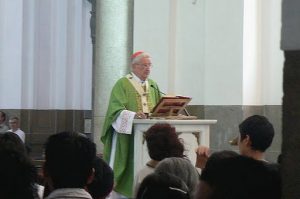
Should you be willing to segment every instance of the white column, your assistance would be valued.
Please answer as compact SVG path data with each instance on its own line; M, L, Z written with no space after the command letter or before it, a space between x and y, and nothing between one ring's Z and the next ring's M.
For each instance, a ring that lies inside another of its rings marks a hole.
M129 58L132 52L133 22L133 0L102 0L100 1L96 1L96 36L95 59L95 63L93 75L94 82L93 93L93 124L94 139L98 146L98 151L101 151L100 137L110 95L112 87L119 78L126 74L129 70Z

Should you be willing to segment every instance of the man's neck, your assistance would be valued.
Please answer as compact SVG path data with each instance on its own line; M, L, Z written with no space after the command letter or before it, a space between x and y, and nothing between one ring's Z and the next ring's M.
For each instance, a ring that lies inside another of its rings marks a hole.
M255 150L249 150L247 154L244 154L244 155L252 158L256 160L260 160L265 161L265 157L264 152L259 151Z
M133 74L134 79L135 79L139 82L143 82L147 80L143 80L140 78L135 74L133 73L135 72L131 72L132 76Z

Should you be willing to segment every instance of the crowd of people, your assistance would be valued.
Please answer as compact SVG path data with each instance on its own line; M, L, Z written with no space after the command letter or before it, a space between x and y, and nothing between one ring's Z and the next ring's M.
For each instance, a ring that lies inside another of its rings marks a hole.
M144 167L134 177L134 137L132 131L134 119L146 119L155 105L162 96L156 83L148 77L152 67L151 55L142 51L138 51L131 56L131 73L117 81L112 91L101 137L104 146L103 158L97 157L95 143L82 134L73 132L61 132L50 136L45 143L45 158L42 175L42 184L38 183L37 172L26 150L25 134L20 128L20 119L14 116L9 119L9 129L6 125L6 114L0 111L0 173L0 198L7 199L23 198L28 199L51 199L70 198L101 199L108 198L113 199L126 198L149 199L258 199L268 198L279 199L281 195L281 181L279 171L279 165L267 162L265 158L265 152L271 145L274 135L274 127L265 116L255 115L246 118L239 126L239 133L236 143L239 149L239 154L233 151L223 151L211 153L207 146L199 146L195 151L197 159L195 165L184 155L185 150L183 142L178 136L176 129L169 124L163 123L156 123L144 133L150 159Z

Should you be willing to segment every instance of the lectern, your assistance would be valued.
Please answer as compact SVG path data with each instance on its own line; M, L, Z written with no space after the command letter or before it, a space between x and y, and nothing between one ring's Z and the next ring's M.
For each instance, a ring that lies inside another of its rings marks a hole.
M134 135L134 177L136 174L146 163L146 162L150 160L148 153L146 144L144 138L144 132L148 130L151 126L157 123L168 123L177 129L175 131L183 137L188 137L189 140L192 139L196 140L197 145L202 145L209 146L209 141L210 125L215 124L218 120L200 120L196 119L190 120L180 120L158 119L135 119L133 123ZM189 150L189 154L196 155L193 147ZM191 160L194 165L195 159L192 158ZM184 141L186 144L188 140L184 139ZM185 146L187 149L186 145Z

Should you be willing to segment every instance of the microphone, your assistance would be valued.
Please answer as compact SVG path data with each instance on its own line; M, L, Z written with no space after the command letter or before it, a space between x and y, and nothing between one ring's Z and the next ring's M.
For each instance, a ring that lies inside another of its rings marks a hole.
M150 87L154 88L155 90L164 95L166 95L166 94L162 92L157 88L153 85L151 83Z

